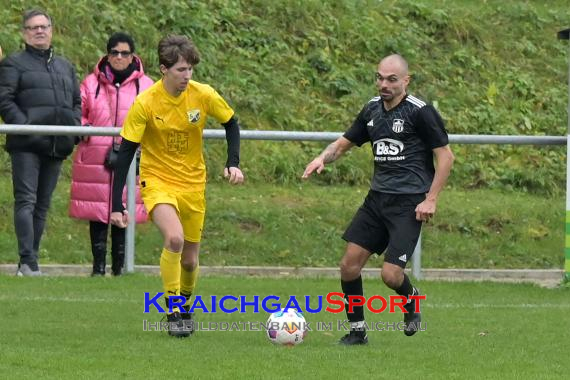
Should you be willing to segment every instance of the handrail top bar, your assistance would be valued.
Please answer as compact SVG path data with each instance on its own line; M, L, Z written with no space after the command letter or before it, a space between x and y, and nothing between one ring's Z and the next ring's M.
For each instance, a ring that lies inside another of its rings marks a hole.
M118 136L121 128L107 127L63 126L28 125L6 124L0 124L0 133L13 134L56 135L101 136ZM566 145L568 136L539 136L517 135L465 135L449 134L450 143L461 144L504 144L527 145ZM248 130L240 130L241 139L250 140L298 141L333 141L342 136L343 132L322 132L288 131ZM204 129L204 139L225 139L225 131L213 129Z

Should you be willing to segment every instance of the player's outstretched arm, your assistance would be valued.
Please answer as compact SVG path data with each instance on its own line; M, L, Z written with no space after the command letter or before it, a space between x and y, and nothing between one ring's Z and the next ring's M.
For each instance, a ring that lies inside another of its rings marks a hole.
M343 136L338 139L325 148L323 152L307 165L304 172L302 176L303 179L307 179L312 173L316 171L318 175L324 170L325 164L331 163L339 158L347 151L355 145L349 140Z

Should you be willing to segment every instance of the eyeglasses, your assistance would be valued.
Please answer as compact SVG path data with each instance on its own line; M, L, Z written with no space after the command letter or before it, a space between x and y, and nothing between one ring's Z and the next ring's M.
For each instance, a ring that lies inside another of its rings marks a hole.
M125 57L125 58L130 56L132 53L129 51L123 51L111 50L109 53L110 56L116 57L120 56Z
M23 28L29 31L33 31L36 32L41 31L45 31L51 28L51 25L49 24L47 25L42 25L30 26L26 26Z

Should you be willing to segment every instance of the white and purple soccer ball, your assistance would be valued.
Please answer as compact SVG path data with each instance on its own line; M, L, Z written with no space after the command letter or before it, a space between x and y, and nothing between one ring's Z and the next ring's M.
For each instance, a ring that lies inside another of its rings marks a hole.
M272 343L283 345L296 345L302 343L307 333L307 323L302 313L299 312L295 309L283 309L270 315L267 321L267 336Z

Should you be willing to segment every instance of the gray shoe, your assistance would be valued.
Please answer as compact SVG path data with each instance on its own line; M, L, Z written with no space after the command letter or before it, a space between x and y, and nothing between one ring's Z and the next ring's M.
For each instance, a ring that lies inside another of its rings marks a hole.
M41 276L42 274L40 270L33 271L28 264L19 264L16 276L22 277L23 276Z

